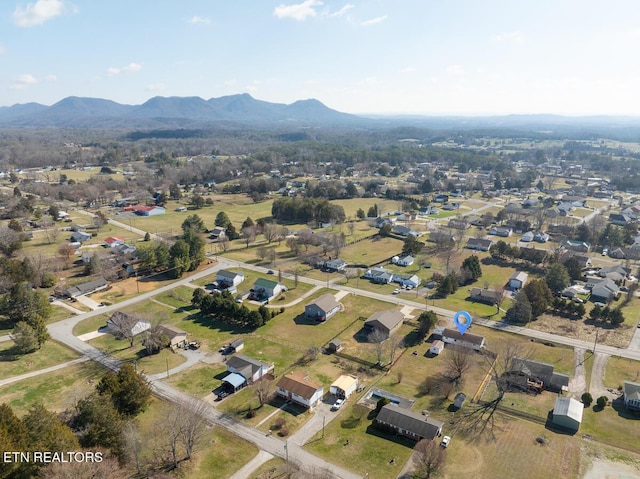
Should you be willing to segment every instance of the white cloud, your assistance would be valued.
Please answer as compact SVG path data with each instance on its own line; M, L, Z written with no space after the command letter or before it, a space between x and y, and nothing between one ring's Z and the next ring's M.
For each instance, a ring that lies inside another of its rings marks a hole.
M348 3L349 4L346 4L340 9L332 13L328 14L329 17L340 17L342 16L350 10L356 7L352 4Z
M13 20L16 25L20 27L30 27L40 25L53 18L60 15L64 12L65 6L61 0L38 0L34 3L29 3L24 9L22 6L18 5L13 13Z
M206 17L202 17L195 15L186 22L192 25L199 25L197 24L205 25L209 25L212 21L208 18Z
M146 86L145 90L151 92L160 92L165 90L167 86L163 83L154 83Z
M299 4L285 5L283 4L276 7L273 13L277 18L291 18L299 21L303 21L310 17L315 17L317 14L315 7L323 5L323 2L319 0L305 0L304 2Z
M511 43L520 44L524 41L524 37L520 31L513 31L494 35L491 38L492 41L500 43L501 42L507 42Z
M362 22L361 25L364 26L369 26L381 23L385 21L388 17L387 15L383 15L383 16L376 17Z
M57 81L57 76L55 75L48 75L44 77L44 80L48 82L52 82Z
M122 68L114 67L109 67L107 70L107 76L113 76L118 75L122 73L129 72L136 72L141 70L142 66L137 63L133 62Z
M11 89L16 90L22 90L27 88L40 82L36 77L30 74L22 74L15 79L13 85L12 83Z

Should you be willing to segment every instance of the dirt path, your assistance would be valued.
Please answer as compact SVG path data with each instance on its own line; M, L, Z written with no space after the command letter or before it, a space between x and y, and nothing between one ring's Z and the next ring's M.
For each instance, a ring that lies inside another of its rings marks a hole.
M629 464L616 462L607 461L602 459L595 459L587 472L583 477L583 479L640 479L640 469Z
M605 395L611 400L618 397L617 391L607 389L603 381L605 374L607 360L611 357L607 354L596 352L594 357L589 390L594 400L599 397Z
M570 379L568 388L570 393L574 398L579 399L580 397L587 389L584 364L584 358L585 348L574 347L575 358L574 373L572 378Z

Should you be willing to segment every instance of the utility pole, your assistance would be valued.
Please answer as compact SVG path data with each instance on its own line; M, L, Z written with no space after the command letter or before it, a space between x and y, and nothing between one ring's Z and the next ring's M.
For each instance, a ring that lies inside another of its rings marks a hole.
M322 432L322 436L320 437L324 438L325 426L325 422L326 416L323 415L323 421Z
M288 447L288 443L289 442L285 441L284 447L286 455L286 464L287 478L289 478L289 460Z

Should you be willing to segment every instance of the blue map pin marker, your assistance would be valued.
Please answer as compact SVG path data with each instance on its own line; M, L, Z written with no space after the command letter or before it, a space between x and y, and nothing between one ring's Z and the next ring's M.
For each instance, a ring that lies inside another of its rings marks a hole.
M460 311L454 314L454 323L462 336L471 325L472 321L471 315L465 311Z

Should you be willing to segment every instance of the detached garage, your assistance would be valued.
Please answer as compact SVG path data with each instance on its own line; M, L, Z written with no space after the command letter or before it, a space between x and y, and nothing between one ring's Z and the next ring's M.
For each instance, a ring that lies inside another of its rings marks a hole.
M572 398L564 397L559 397L556 401L553 411L553 417L552 421L554 425L573 431L577 431L579 429L582 419L584 409L584 405L580 402Z
M358 385L358 381L357 377L350 375L341 375L330 387L330 393L334 395L339 398L346 399L354 392L357 390Z

